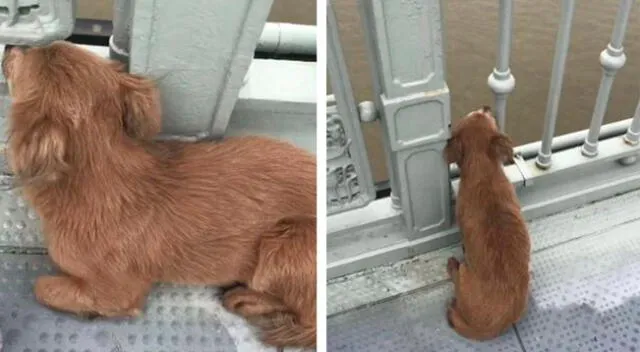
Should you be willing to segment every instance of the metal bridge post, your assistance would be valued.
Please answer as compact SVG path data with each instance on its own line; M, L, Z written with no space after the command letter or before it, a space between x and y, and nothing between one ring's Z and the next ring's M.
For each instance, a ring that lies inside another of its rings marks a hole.
M413 238L421 237L449 227L451 222L451 193L448 167L442 154L446 141L450 135L450 102L449 91L445 81L445 70L441 4L440 0L420 0L412 1L390 0L361 0L365 29L372 62L377 108L380 112L387 145L392 192L397 197L403 213L405 223Z

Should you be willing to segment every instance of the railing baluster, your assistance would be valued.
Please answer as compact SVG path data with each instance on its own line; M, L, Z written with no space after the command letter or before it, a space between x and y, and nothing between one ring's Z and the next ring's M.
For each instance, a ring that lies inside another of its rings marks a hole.
M582 154L588 157L592 157L598 155L598 141L600 130L606 110L613 82L617 71L624 66L626 60L626 56L622 45L628 22L630 11L633 4L634 0L621 0L618 11L610 43L607 46L600 54L600 63L603 68L603 72L597 97L590 125L588 134L582 147Z
M629 127L624 137L625 142L631 145L637 145L640 140L640 101L639 99L633 118Z
M551 166L552 142L554 136L558 110L562 87L567 55L568 55L573 17L575 10L575 0L563 0L562 5L561 15L555 50L551 77L545 116L541 146L537 157L536 164L540 169L546 169Z
M489 75L487 83L494 93L495 97L495 115L499 126L502 131L505 131L506 119L506 109L507 97L515 89L515 79L510 70L509 65L511 48L512 34L513 4L513 0L500 0L499 46L496 66L491 74Z

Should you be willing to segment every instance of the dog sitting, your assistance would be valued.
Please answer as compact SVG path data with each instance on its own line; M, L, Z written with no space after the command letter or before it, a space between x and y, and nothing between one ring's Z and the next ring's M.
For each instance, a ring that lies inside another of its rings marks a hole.
M455 257L449 258L447 269L455 287L454 298L448 309L447 316L450 326L462 336L476 340L487 340L499 336L523 316L527 306L529 287L530 240L525 222L521 214L519 202L514 188L503 171L503 162L513 161L513 146L509 137L499 132L496 122L489 107L483 107L460 120L455 126L445 149L446 160L450 163L456 163L460 169L460 183L456 207L458 223L461 229L464 252L464 262L460 263Z
M9 82L12 96L8 161L25 198L39 214L50 257L63 274L39 277L35 283L35 296L40 303L53 309L85 316L135 316L140 315L153 282L166 282L234 287L223 294L223 306L249 319L261 328L264 342L276 346L315 347L316 323L316 164L314 156L287 143L259 137L232 138L218 143L210 142L185 143L174 141L154 141L161 124L159 92L153 82L141 76L123 72L120 64L106 60L67 42L57 42L45 47L7 47L1 67Z

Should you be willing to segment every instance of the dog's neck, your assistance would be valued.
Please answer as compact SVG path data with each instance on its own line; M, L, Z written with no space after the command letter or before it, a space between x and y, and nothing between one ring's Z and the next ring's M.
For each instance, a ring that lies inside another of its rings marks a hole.
M503 173L503 165L500 160L496 160L484 154L479 153L473 154L459 162L458 165L460 172L460 178L465 179L471 177L475 179L480 179L484 177L494 177L497 172Z
M32 175L21 173L16 173L15 187L28 187L35 189L45 189L51 187L67 185L72 187L78 183L105 182L118 182L144 174L155 165L156 156L148 152L146 146L151 143L129 139L123 142L105 144L99 143L90 143L73 146L74 151L73 156L68 159L66 165L44 172Z

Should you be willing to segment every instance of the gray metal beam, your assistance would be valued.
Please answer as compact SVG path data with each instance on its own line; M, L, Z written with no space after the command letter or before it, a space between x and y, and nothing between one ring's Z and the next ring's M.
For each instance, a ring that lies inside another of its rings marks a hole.
M228 1L192 0L187 7L183 2L171 0L139 0L134 2L134 14L131 35L131 48L129 66L131 72L145 74L157 78L163 100L163 133L201 138L220 137L224 134L237 98L271 7L273 0L235 0L232 7Z

